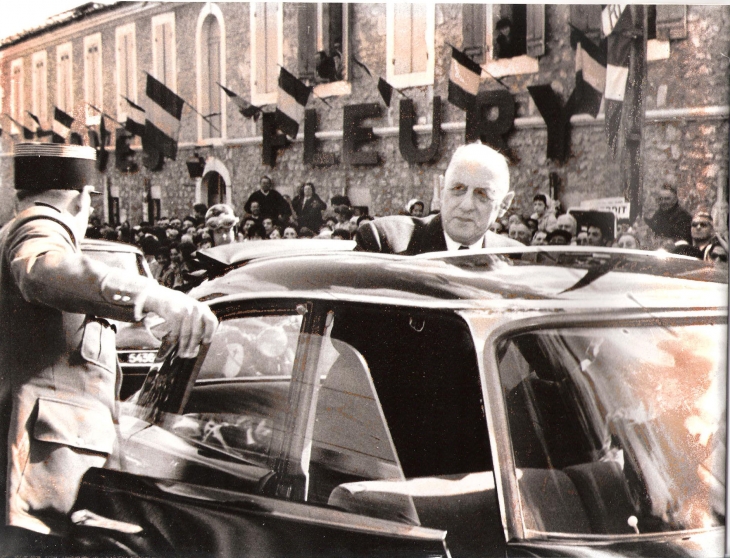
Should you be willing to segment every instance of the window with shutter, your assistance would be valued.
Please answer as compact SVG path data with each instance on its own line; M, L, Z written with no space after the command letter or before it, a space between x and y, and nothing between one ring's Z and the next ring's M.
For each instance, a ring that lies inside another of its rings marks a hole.
M526 74L539 72L538 57L545 54L545 6L537 4L486 5L486 30L487 58L486 70L493 76L498 78L510 75Z
M173 11L168 13L157 15L152 18L153 76L172 90L177 92L176 53L176 48L175 15Z
M16 59L11 62L10 73L11 73L10 90L10 114L15 121L22 123L24 110L23 93L24 86L23 63L23 59ZM11 133L16 134L20 131L14 122L11 125Z
M531 57L536 58L545 54L545 5L531 4L526 5L526 54Z
M601 39L601 5L597 4L588 4L584 5L570 5L570 21L572 26L579 30L596 44L599 44Z
M96 109L103 110L103 100L101 56L102 50L101 34L98 33L84 38L84 95L86 115L86 125L93 125L99 124L101 116Z
M687 39L687 5L662 4L656 6L656 31L657 39L662 40Z
M47 74L47 59L46 50L35 53L32 58L32 113L38 117L43 126L48 122Z
M283 25L282 4L277 2L257 2L251 4L251 32L252 42L251 73L253 77L252 84L252 103L260 105L276 102L279 70L279 66L283 64L282 45L282 29Z
M56 93L55 106L69 114L73 114L73 105L72 54L72 44L69 42L58 46L56 50L56 58L57 62L56 75Z
M136 37L135 24L132 23L116 28L116 59L117 81L117 118L121 123L126 119L128 104L124 97L136 103L137 101L137 80L136 57Z
M435 5L422 3L387 4L387 81L396 88L426 85L432 85L434 77L434 35Z
M311 3L305 4L298 4L298 61L299 75L300 79L313 81L315 78L318 26L317 17L318 13L317 4Z
M485 63L486 18L485 14L486 10L485 4L464 4L462 8L462 51L473 60L478 63Z
M222 12L216 4L206 3L199 14L196 31L197 76L198 94L198 111L207 118L198 115L198 140L224 137L224 120L223 115L225 106L224 93L218 84L225 84L225 26Z

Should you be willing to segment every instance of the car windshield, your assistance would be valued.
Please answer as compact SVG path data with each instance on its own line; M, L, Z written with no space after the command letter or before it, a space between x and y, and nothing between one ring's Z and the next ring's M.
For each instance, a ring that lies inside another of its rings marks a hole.
M612 327L578 327L542 329L510 336L499 343L497 356L511 435L516 476L526 532L609 535L645 533L707 528L724 525L725 461L726 325L717 323L690 324L661 322L650 325L634 324Z

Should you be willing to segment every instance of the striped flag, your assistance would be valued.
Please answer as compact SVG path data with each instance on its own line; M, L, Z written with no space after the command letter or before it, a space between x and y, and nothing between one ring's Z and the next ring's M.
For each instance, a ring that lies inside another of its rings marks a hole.
M146 88L147 101L145 115L145 125L143 137L143 150L147 153L155 151L172 160L176 160L178 137L182 112L185 101L161 82L148 74Z
M75 119L57 107L54 107L54 118L52 124L52 139L53 143L64 143L69 136L71 131L71 127Z
M606 55L603 49L596 44L577 28L572 27L571 36L571 41L575 46L576 50L575 55L575 85L573 114L580 114L585 113L591 115L595 118L599 112L606 82Z
M482 69L480 65L475 62L465 54L455 47L451 46L451 68L449 71L449 102L463 110L468 110L475 104L479 88L479 78L482 73Z
M127 103L127 117L124 126L125 129L134 135L142 137L145 129L145 111L143 108L124 96L123 97Z
M382 99L389 108L392 97L394 87L381 77L378 80L377 87Z
M304 115L304 109L308 101L311 92L311 88L302 82L288 71L282 67L280 71L278 83L278 96L277 107L275 113L275 121L277 128L292 138L295 138L298 132L299 124L303 119Z
M247 101L231 90L219 83L218 84L226 94L231 101L237 106L240 113L247 118L253 118L256 122L262 112L261 107L256 106L247 102Z
M614 157L616 156L619 140L619 133L623 104L628 80L630 55L633 36L633 24L630 10L626 4L619 5L609 5L604 8L602 14L602 27L603 33L607 38L607 61L605 91L605 127L608 138L609 147Z
M35 134L37 138L47 137L53 134L52 130L43 130L39 117L29 111L25 111L36 124Z

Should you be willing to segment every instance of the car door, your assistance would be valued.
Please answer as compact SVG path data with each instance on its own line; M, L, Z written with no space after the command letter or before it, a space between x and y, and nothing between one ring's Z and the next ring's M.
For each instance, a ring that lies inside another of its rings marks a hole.
M234 302L213 306L221 322L211 344L194 360L177 359L173 353L157 365L136 397L127 403L121 418L122 462L115 470L91 470L84 480L75 509L79 533L92 544L144 554L192 552L208 556L376 555L447 556L443 531L421 527L411 498L406 492L377 506L354 508L346 504L356 482L400 482L405 480L366 365L356 349L331 337L332 312L310 301L271 300Z

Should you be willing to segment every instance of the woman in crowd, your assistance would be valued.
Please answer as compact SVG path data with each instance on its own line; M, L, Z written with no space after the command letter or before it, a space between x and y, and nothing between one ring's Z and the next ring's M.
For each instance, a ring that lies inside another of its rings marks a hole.
M236 224L240 221L235 215L233 210L228 204L216 204L208 209L205 218L205 225L211 232L214 246L233 243L235 239L233 230Z
M315 186L310 182L306 182L303 187L301 196L295 196L292 204L297 216L298 227L306 227L312 230L319 230L323 221L322 212L326 209L326 205L316 193Z

